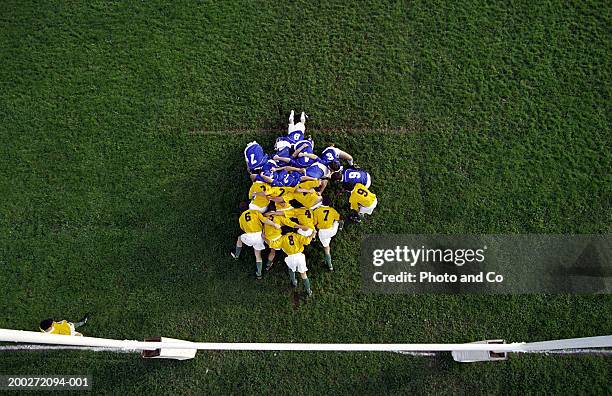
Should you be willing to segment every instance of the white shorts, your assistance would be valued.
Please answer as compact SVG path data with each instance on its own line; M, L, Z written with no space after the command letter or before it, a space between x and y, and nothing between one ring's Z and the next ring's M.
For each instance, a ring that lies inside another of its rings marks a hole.
M332 227L327 229L321 229L319 230L318 237L323 247L329 247L332 237L334 237L337 233L339 224L338 221L334 221L334 223Z
M371 177L369 173L367 175L366 185L365 183L366 188L369 188L371 185Z
M359 212L361 214L367 214L371 215L374 209L376 208L377 204L377 200L376 198L372 205L367 207L361 206Z
M255 232L253 233L245 233L240 236L240 240L245 244L252 247L256 250L260 251L265 249L264 240L261 232Z
M298 228L297 233L303 236L308 237L311 235L314 230L310 228L309 228L306 230L299 229Z
M306 130L304 123L300 122L297 122L299 123L293 125L289 124L288 128L288 132L289 134L296 131L300 131L304 133L305 133L305 128Z
M302 253L297 253L288 256L285 258L285 262L290 270L300 272L298 273L303 273L307 272L306 261L305 255Z
M260 207L254 204L255 203L250 203L249 205L249 209L252 210L256 210L262 212L260 213L265 213L267 210L268 206L262 207Z

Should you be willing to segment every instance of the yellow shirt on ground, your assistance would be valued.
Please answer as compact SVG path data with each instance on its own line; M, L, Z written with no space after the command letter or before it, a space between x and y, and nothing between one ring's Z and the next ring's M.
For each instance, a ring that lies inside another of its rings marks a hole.
M262 195L256 196L254 198L253 194L259 192L266 192L272 187L268 184L260 181L255 181L252 185L249 191L249 199L251 199L251 202L259 207L266 207L268 204L268 200L266 196Z
M359 211L359 205L367 207L372 205L376 199L376 195L369 191L366 186L358 182L354 187L352 191L349 199L350 207L354 210Z
M304 251L304 246L310 244L311 238L305 237L299 234L295 233L289 233L282 236L279 245L282 250L288 255L300 253Z
M245 210L240 216L239 220L240 228L246 233L262 232L263 227L262 223L266 220L262 213L256 210Z
M340 220L340 215L334 208L327 206L320 206L313 211L315 223L317 229L328 229L333 227L334 221Z
M282 230L267 224L265 224L263 229L265 238L270 241L274 240L282 236ZM297 224L288 218L282 215L275 215L271 216L267 216L270 220L277 224L282 225L288 226L293 228L297 228L298 224Z
M285 215L292 218L296 218L299 224L313 229L315 228L314 218L312 210L305 208L296 208L285 211Z
M59 322L53 322L52 327L53 327L51 331L47 332L41 329L42 332L49 334L70 335L72 334L71 328L69 324L70 323L65 320L63 320Z

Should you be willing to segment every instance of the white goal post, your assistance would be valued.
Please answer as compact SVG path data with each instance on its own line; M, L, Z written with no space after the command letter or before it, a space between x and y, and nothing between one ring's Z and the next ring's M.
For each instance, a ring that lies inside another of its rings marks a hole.
M369 351L388 352L452 352L456 361L464 361L503 360L508 353L540 353L549 351L580 350L591 350L595 353L606 348L612 348L612 335L535 342L505 343L501 340L481 341L474 343L428 344L358 344L336 343L237 343L211 342L193 342L159 337L148 341L122 340L88 337L58 335L27 331L4 329L0 329L0 342L5 342L104 348L125 351L157 351L157 354L142 355L146 357L157 357L175 359L186 359L193 358L198 350L281 351L304 351L365 352Z

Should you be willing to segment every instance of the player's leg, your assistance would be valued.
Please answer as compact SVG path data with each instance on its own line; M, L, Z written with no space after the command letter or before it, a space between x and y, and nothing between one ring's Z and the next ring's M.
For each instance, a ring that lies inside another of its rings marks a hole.
M297 270L300 274L306 293L308 297L312 296L312 292L311 288L310 281L307 276L307 272L306 259L305 255L303 253L299 253L295 255L296 258Z
M294 259L295 259L294 255L290 255L286 257L285 258L285 262L288 268L288 274L290 279L290 283L293 288L297 287L297 282L295 273L297 268L297 266L295 263Z
M325 262L327 265L329 270L331 271L335 270L333 268L331 256L331 250L329 245L323 248L324 252L324 258Z
M259 281L262 277L262 266L263 268L262 259L262 250L254 249L254 252L256 260L256 276Z
M243 245L241 238L241 236L240 235L237 239L234 252L230 252L231 256L235 259L238 259L240 255L241 250Z
M270 248L270 251L268 255L267 262L265 269L267 271L269 271L273 265L274 259L276 254L276 250L274 248Z
M300 276L302 280L307 296L312 296L312 292L309 278L307 277L307 273L305 272L300 272Z
M294 129L293 130L294 124L294 110L291 110L291 112L289 116L289 122L288 133L291 133Z
M82 326L86 324L89 319L89 314L85 314L85 316L78 321L79 322L74 323L74 327L77 328Z

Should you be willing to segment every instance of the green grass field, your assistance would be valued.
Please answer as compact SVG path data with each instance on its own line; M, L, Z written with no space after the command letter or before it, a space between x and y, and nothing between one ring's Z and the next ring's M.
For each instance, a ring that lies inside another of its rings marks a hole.
M94 316L82 332L92 336L133 339L159 335L198 341L287 342L465 342L491 338L526 341L612 334L611 296L525 295L504 296L378 295L361 293L358 253L362 235L382 233L609 233L611 224L612 162L610 135L611 6L603 1L336 2L175 2L36 2L8 0L0 7L0 328L35 330L43 317L75 319L88 310ZM603 357L516 356L496 364L456 364L450 357L426 358L370 353L306 353L202 352L192 361L145 361L134 355L78 352L0 353L0 374L92 374L95 393L305 393L314 394L425 393L440 394L609 393L612 364ZM249 185L241 152L253 138L270 148L276 136L284 132L290 109L311 114L308 127L318 146L335 141L372 174L379 205L370 222L346 229L332 242L336 272L326 272L318 247L307 250L315 300L295 307L281 260L263 282L254 282L251 251L236 263L227 254L238 233L237 204L246 197Z

